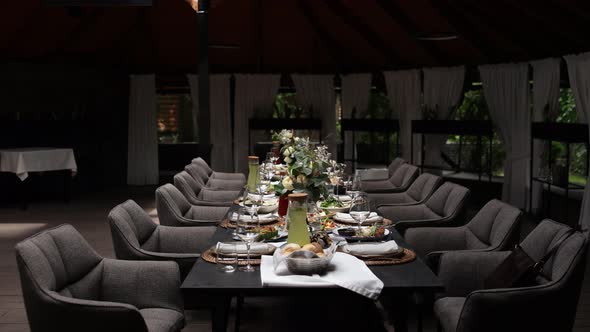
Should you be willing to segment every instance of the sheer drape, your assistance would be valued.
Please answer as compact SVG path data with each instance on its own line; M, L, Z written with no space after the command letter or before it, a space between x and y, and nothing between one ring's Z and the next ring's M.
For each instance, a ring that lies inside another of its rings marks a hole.
M336 131L337 116L335 105L334 75L305 75L293 74L292 77L296 90L296 100L299 106L306 111L312 109L314 117L319 117L322 122L322 139L332 154L332 159L337 159L337 147L338 139Z
M156 115L156 87L154 75L130 75L130 82L129 112L128 135L128 156L127 183L130 185L145 185L158 184L159 180L158 157L157 122Z
M233 171L231 123L230 102L230 75L225 74L221 75L210 75L210 138L212 146L211 155L211 167L217 171L228 172ZM191 91L191 96L193 108L193 112L198 112L198 75L187 75Z
M576 108L579 118L585 123L589 123L590 117L590 53L583 53L585 54L565 56L565 59L567 63L570 85L574 96ZM579 222L583 229L588 229L590 225L590 187L586 185L581 208Z
M342 82L341 96L342 104L342 117L348 119L352 118L353 114L353 110L357 110L353 116L357 119L361 119L365 117L367 113L371 89L371 74L352 74L342 76L341 80ZM344 156L346 160L351 160L354 158L353 153L353 132L345 132Z
M465 72L465 67L459 66L460 67L438 68L427 68L423 69L424 77L424 104L430 110L436 111L436 119L441 120L446 120L450 119L460 100L463 92ZM442 149L447 139L447 135L428 135L426 141L425 165L438 166L442 166L442 159L440 155ZM431 170L436 172L438 170Z
M550 58L531 62L533 70L533 113L532 118L534 122L555 121L559 112L559 92L560 70L560 58ZM546 141L536 140L534 142L533 169L531 170L534 176L539 176L543 153L550 147ZM537 182L533 182L533 190L532 205L533 211L537 211L541 204L543 186Z
M405 70L403 71L394 71L384 72L385 79L388 97L393 108L399 119L400 130L399 135L401 154L404 159L410 161L411 151L410 153L411 139L411 121L421 119L422 117L420 106L421 86L419 70ZM414 143L414 163L420 163L420 138L415 136Z
M235 98L234 131L234 159L235 171L240 172L247 173L247 157L250 147L248 146L249 138L249 119L253 116L255 111L265 114L272 114L272 110L280 84L280 75L254 75L242 74L240 75L235 75Z
M524 209L527 201L527 190L530 147L530 115L528 99L529 94L528 63L519 64L511 64L489 65L479 67L486 101L488 105L491 117L497 128L506 150L506 158L504 162L504 181L502 199L511 204Z

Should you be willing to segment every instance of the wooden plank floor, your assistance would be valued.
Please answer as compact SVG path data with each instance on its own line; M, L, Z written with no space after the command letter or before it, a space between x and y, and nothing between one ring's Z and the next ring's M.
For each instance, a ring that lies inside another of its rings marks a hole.
M103 193L89 194L74 198L70 204L54 201L33 202L25 212L12 206L0 206L0 332L29 331L24 308L14 253L15 244L30 235L47 228L66 223L74 225L95 249L104 257L114 257L110 233L106 217L111 208L129 198L134 199L155 217L154 188L124 188ZM293 311L289 299L275 299L258 298L247 299L242 316L241 331L273 331L278 327L275 323L294 318L288 313ZM590 331L590 278L586 278L580 299L574 332ZM205 311L188 311L187 316L187 327L182 331L210 331L209 313ZM318 311L319 315L334 315L337 304L323 298L318 305L328 307L325 311ZM425 331L435 331L435 324L428 316L425 322ZM385 312L379 312L383 321L383 331L393 331L391 325L383 319ZM523 233L527 233L534 225L529 221L523 225ZM586 266L586 276L590 275L590 266ZM307 330L316 330L312 325Z

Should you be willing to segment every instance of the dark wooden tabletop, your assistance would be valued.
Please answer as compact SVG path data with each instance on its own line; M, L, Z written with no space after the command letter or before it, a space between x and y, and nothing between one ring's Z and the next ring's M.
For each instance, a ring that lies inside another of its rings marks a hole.
M226 273L218 270L218 265L199 259L183 282L182 288L185 293L228 294L234 293L257 295L288 294L299 293L309 291L317 292L319 288L308 288L262 287L260 271L250 272L243 272L238 270L232 273ZM369 266L376 276L384 282L383 293L394 292L436 291L443 290L443 284L421 259L417 259L406 264L379 266ZM220 241L230 241L232 230L219 228L211 239L211 246ZM390 237L394 239L400 246L405 247L406 245L402 237L392 227ZM326 287L325 291L334 290L342 292L343 289L335 287L331 288Z

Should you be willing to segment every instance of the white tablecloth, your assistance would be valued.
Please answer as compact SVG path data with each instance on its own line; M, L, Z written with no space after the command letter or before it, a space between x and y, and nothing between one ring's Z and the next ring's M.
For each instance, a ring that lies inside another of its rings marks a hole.
M336 252L331 262L332 268L323 275L311 275L313 276L291 274L283 262L275 270L272 256L263 255L260 268L262 285L266 287L334 287L339 286L350 290L371 299L377 299L381 292L384 285L382 281L374 275L364 262L353 256L344 253Z
M21 148L17 149L4 149L0 150L0 172L8 172L15 173L22 182L28 177L28 172L39 172L61 170L71 170L73 175L77 172L77 166L74 155L73 150L68 148Z

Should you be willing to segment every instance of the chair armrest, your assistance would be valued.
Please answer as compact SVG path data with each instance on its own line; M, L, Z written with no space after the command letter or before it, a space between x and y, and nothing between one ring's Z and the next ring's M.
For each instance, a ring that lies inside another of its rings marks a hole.
M108 301L129 303L140 309L149 308L162 308L174 310L183 313L183 302L180 290L181 283L179 269L177 263L170 261L129 261L108 259L104 259L104 265L102 283L102 297Z
M446 288L448 296L465 296L471 292L483 288L485 280L495 269L510 253L510 251L501 251L499 252L447 252L441 255L440 260L438 277L439 276Z
M419 228L412 228L407 230L404 237L409 246L422 256L435 252L454 250L462 250L466 248L466 238L465 227L423 227Z
M52 291L43 291L45 296L50 297L54 303L45 314L50 317L56 318L66 313L69 318L64 317L60 322L61 325L59 329L65 331L69 330L104 331L115 331L119 330L134 331L147 331L148 330L144 320L139 311L136 307L130 304L118 302L98 301L81 299L64 296ZM43 326L49 330L53 328L50 326ZM59 311L53 314L53 310Z

